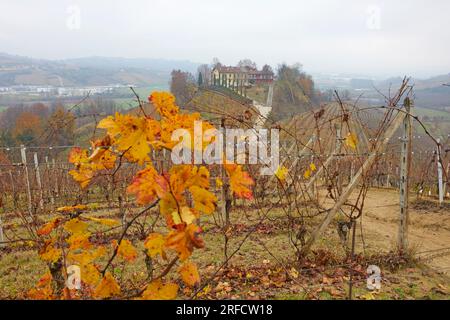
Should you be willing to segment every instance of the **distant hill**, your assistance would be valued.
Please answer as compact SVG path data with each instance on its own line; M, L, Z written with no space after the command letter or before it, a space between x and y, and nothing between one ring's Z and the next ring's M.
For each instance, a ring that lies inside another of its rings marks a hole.
M187 71L194 72L199 65L189 61L184 61L157 59L136 59L101 57L88 57L75 59L59 60L45 60L0 53L0 86L27 85L79 86L96 86L118 84L144 86L165 83L169 82L170 72L174 69L181 69Z
M450 87L445 86L442 84L450 84L450 74L436 76L426 79L417 79L413 78L410 83L414 85L415 105L419 107L432 108L443 108L450 109ZM388 92L389 87L393 93L399 86L401 84L402 78L393 78L383 81L375 83L375 87L384 92Z

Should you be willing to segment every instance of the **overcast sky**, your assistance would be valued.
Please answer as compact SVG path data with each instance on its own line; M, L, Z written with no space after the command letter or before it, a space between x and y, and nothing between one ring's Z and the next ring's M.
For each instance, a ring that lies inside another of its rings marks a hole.
M73 0L0 0L0 52L54 59L88 56L142 57L190 60L196 62L211 62L213 57L219 57L223 63L233 64L242 58L251 58L260 65L268 63L274 66L281 62L293 63L300 62L306 71L328 73L356 73L380 76L408 74L421 77L450 72L450 0L393 0L389 1L343 0L169 0Z

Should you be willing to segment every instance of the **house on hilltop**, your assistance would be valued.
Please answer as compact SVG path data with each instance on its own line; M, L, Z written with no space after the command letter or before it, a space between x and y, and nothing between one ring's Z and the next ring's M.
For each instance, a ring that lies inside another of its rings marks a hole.
M248 87L255 84L267 83L271 83L274 79L274 73L269 70L257 70L256 68L246 67L247 66L242 67L228 66L218 65L212 69L211 76L212 85L224 86L231 89L235 89L242 86Z

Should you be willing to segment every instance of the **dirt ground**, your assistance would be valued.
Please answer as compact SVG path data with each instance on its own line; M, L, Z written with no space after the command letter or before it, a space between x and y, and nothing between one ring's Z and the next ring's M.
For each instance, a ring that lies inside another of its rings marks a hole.
M200 222L204 232L205 248L195 251L192 258L198 264L202 279L207 285L197 298L204 299L344 299L348 296L349 271L340 259L333 262L334 257L342 258L345 252L338 237L336 219L314 246L315 259L301 265L295 262L295 252L289 243L284 213L279 209L272 210L271 219L259 225L247 240L240 246L241 242L257 221L256 210L244 207L233 209L231 213L232 226L229 253L240 247L229 263L229 267L216 273L223 261L223 235L214 223L212 215ZM357 261L353 268L358 274L354 286L354 298L362 299L450 299L450 250L442 250L450 247L450 202L442 209L431 199L416 200L415 196L411 195L409 239L414 255L422 259L419 264L405 267L394 271L383 268L383 288L377 295L368 292L366 286L366 269L369 262L365 260ZM367 194L362 221L357 225L356 254L369 257L375 254L386 254L395 249L398 230L399 198L397 190L371 189ZM35 250L19 244L0 251L0 298L13 299L22 299L46 271L46 266L39 258ZM113 264L114 275L122 277L127 283L142 284L146 279L144 258L140 256L136 263L131 264L119 260ZM118 218L118 209L100 208L91 213L96 217ZM17 219L8 218L5 224L6 231L17 230ZM128 237L141 250L142 243L133 232ZM105 244L117 235L112 234L105 238L95 239L100 244ZM189 298L192 292L185 287L179 298ZM330 198L327 203L331 205Z
M410 195L410 217L408 239L410 245L414 253L430 266L444 273L449 274L450 270L450 207L447 203L444 208L439 208L435 200L429 199L421 199L417 200L415 195ZM371 189L366 198L364 215L362 221L363 234L366 245L366 249L392 249L396 245L398 230L399 202L399 194L396 190ZM433 259L425 261L429 257ZM358 232L359 237L362 233Z

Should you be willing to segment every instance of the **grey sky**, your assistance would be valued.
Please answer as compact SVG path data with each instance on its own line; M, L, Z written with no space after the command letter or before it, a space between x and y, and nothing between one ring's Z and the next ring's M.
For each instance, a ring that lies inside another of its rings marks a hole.
M389 1L343 0L300 0L131 0L127 1L109 0L53 0L0 0L0 52L4 52L42 58L69 58L94 55L101 56L142 57L177 59L186 59L197 62L210 62L216 55L223 63L234 64L241 58L251 58L260 65L267 63L274 65L284 61L289 63L300 62L308 72L341 73L346 72L377 75L401 75L426 76L450 72L450 0L393 0ZM79 29L77 23L77 7L80 11Z

